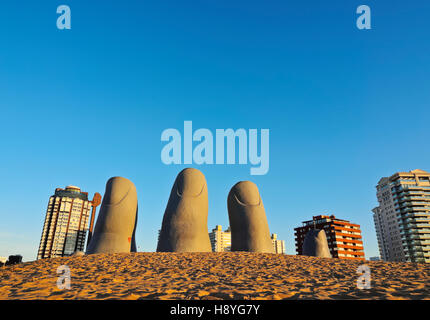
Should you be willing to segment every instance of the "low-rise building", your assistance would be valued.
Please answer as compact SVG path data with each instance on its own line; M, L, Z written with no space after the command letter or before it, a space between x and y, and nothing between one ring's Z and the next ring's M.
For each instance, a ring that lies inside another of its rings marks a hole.
M272 234L271 239L272 239L272 243L275 251L275 253L280 254L285 254L285 242L284 240L280 240L277 238L277 234Z
M358 224L353 224L346 220L339 219L332 215L321 215L319 216L314 216L312 220L302 222L302 226L294 229L295 233L296 251L298 255L302 255L302 249L305 236L309 230L314 229L324 230L326 235L330 252L333 258L360 260L365 260L363 245L360 227Z

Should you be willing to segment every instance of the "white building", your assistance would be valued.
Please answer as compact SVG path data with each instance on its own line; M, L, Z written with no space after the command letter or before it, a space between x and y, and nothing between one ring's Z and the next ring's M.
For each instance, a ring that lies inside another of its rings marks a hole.
M227 230L223 231L222 232L222 227L221 225L217 225L209 234L209 236L213 252L220 252L231 251L231 235L230 226Z
M418 169L407 172L398 172L389 177L385 177L380 180L377 186L377 195L379 206L373 209L373 214L381 258L386 261L425 262L430 263L430 173Z
M271 239L272 239L272 243L275 251L275 253L280 254L285 254L286 251L285 246L285 242L286 241L277 239L277 234L272 234Z
M50 197L47 209L42 233L38 252L37 259L59 257L71 255L76 251L84 251L86 233L88 229L88 220L92 206L92 201L88 201L88 193L81 192L80 188L73 186L67 186L65 189L57 188L54 195Z

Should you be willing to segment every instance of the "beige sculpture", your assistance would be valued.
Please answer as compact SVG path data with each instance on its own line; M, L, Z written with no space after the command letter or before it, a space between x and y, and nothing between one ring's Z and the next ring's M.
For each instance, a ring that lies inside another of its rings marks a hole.
M275 253L273 245L271 240L269 228L262 200L257 187L252 181L241 181L233 186L229 193L227 202L228 208L228 212L231 230L231 251L243 251L269 253Z
M135 238L134 238L137 220L137 193L134 184L128 179L121 177L114 177L109 179L106 185L106 189L92 238L89 244L86 252L87 254L102 253L112 253L131 252L136 251Z
M157 252L212 252L207 226L208 208L208 194L206 180L204 176L199 170L191 168L186 168L179 173L173 186L164 215L157 248Z
M324 230L316 229L311 229L306 233L305 238L303 243L302 254L308 256L312 256L328 258L332 257L329 249L327 240L326 235Z

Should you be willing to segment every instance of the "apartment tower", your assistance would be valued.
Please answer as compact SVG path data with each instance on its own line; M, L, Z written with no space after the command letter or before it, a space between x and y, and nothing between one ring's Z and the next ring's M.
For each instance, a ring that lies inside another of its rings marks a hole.
M295 231L295 237L296 251L298 255L302 255L302 249L305 236L308 231L312 229L321 229L325 231L330 251L333 258L357 260L365 260L364 256L363 245L360 227L358 224L353 224L346 220L339 219L332 215L328 216L324 214L319 216L314 216L312 220L302 222L302 226L294 229Z
M430 173L417 169L409 172L398 172L389 177L385 177L381 178L376 187L379 206L372 210L381 258L386 261L396 261L430 263Z
M209 236L213 252L219 252L230 251L231 249L231 233L230 226L227 230L223 231L221 225L217 225L209 234Z
M286 250L285 249L285 242L284 240L280 240L277 238L277 234L272 234L271 239L272 239L272 243L275 251L275 253L280 254L285 254Z
M71 255L76 251L84 251L86 233L88 229L88 220L91 208L93 208L93 215L95 212L95 208L100 202L95 200L93 206L93 201L88 201L88 193L81 192L80 188L73 186L67 186L65 189L57 188L54 195L50 197L47 209L42 233L37 258L38 259L59 257ZM94 198L97 199L101 196L97 192Z

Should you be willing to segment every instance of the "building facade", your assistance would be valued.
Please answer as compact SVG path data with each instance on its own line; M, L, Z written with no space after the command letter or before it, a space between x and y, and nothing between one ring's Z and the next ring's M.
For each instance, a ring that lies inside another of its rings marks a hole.
M285 246L285 242L284 240L280 240L277 238L277 234L272 234L271 239L272 239L272 243L275 251L275 253L280 254L285 254L286 251Z
M296 251L298 255L302 255L302 249L305 236L308 231L312 229L319 229L324 230L326 235L330 252L333 258L357 260L365 260L363 245L360 227L358 224L353 224L346 220L339 219L332 215L328 216L324 215L314 216L312 220L302 222L302 226L294 229L295 231L295 239Z
M223 231L221 225L217 225L209 234L209 236L213 252L220 252L231 251L231 235L230 226L227 230Z
M372 210L381 258L386 261L398 261L424 263L430 263L430 173L422 170L417 169L409 172L398 172L389 177L383 177L378 183L376 187L379 206Z
M391 195L390 183L389 178L381 178L377 186L377 195L379 206L373 209L373 216L377 238L381 259L385 261L405 261L405 257L403 251L400 230L398 226L397 217L394 204L394 199Z
M57 188L54 195L50 197L47 209L41 237L37 258L38 259L59 257L71 255L76 251L84 251L86 234L88 229L88 220L92 206L92 201L88 201L88 193L81 192L80 188L73 186L67 186L65 189Z

